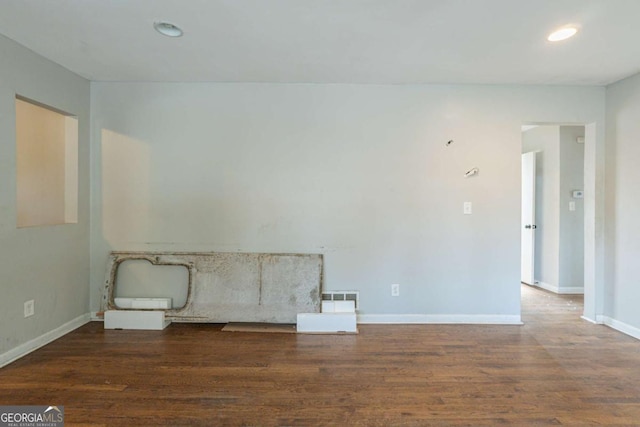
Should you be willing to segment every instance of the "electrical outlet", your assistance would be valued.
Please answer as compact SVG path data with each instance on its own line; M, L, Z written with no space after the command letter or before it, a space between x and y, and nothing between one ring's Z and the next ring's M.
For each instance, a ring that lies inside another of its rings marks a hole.
M400 285L398 284L392 284L391 287L391 296L395 297L399 296L400 292Z
M24 317L26 318L34 315L35 311L35 304L34 300L29 300L24 303Z

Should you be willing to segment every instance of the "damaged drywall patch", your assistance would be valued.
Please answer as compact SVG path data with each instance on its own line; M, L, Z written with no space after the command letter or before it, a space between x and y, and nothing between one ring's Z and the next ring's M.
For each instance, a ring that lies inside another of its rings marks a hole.
M185 266L189 272L187 298L184 307L164 311L167 318L179 322L246 322L295 323L297 312L319 312L323 256L319 254L220 253L176 252L112 252L108 260L102 303L102 310L117 310L114 300L118 265L127 260L146 260L155 265Z

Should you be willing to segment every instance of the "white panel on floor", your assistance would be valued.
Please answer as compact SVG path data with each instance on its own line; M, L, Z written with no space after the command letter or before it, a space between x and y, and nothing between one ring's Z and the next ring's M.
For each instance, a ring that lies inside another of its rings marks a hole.
M143 330L161 330L167 327L172 322L169 320L165 320L165 315L164 311L151 311L129 310L109 310L104 313L104 329L120 329Z
M302 333L338 333L342 332L349 333L357 333L356 313L299 313L297 316L297 332Z

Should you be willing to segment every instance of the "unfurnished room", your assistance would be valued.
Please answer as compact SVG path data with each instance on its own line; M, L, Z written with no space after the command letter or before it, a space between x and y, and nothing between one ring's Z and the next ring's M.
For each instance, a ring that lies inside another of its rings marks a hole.
M640 25L639 0L59 0L0 0L0 426L437 426L640 425L640 204Z

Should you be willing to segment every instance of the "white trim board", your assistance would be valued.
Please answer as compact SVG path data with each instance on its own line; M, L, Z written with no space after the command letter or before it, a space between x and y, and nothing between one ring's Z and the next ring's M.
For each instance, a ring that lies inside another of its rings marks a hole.
M493 324L516 325L523 325L520 315L442 315L420 314L357 314L357 324ZM98 317L96 312L92 312L91 317L91 321L104 321L103 317Z
M460 315L438 314L359 314L357 317L359 324L490 324L513 325L522 325L521 315Z
M88 313L80 316L62 325L57 328L18 346L0 355L0 368L1 368L34 351L44 346L78 328L84 325L90 321L90 316Z
M602 316L598 316L596 320L591 319L583 315L582 314L581 319L582 319L593 324L603 324L603 321L599 318Z
M635 327L628 324L612 318L608 316L598 315L597 318L598 322L603 324L625 334L637 339L640 339L640 328Z
M557 294L584 294L584 287L560 287L543 282L537 280L534 286L550 291Z

